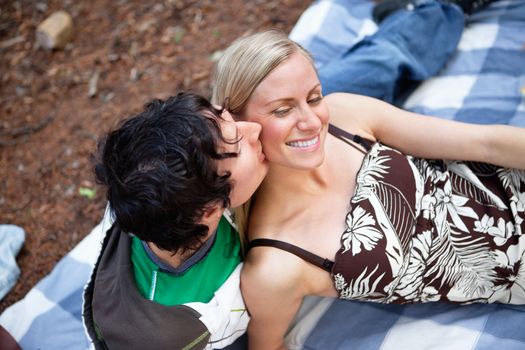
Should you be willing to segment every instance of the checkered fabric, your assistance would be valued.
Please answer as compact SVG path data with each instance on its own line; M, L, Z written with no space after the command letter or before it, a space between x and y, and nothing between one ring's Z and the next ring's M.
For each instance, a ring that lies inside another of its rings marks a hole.
M525 127L525 27L525 0L509 0L495 2L470 16L455 55L439 75L424 82L405 102L404 108L419 113L460 121L487 124L506 124ZM341 57L352 45L363 37L374 33L378 29L370 16L373 3L366 0L323 0L315 2L307 9L291 32L290 37L312 53L319 67L335 58Z

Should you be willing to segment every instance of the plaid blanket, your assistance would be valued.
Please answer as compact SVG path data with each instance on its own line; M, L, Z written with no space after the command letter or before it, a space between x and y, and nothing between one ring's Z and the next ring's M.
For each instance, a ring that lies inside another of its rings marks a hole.
M418 113L467 122L489 124L506 124L525 127L525 28L525 0L508 0L496 2L470 16L455 55L439 75L424 82L405 102L404 108ZM313 54L318 67L333 59L341 56L354 43L377 30L376 24L371 20L370 15L373 3L366 0L323 0L315 2L307 9L291 32L290 37L301 44Z
M423 349L525 349L525 306L483 305L457 306L436 303L404 306L364 303L309 297L305 301L287 337L287 345L293 349ZM450 119L483 123L502 123L525 127L525 0L504 0L494 3L470 17L456 54L440 74L422 84L405 102L405 108L418 112ZM91 347L85 335L81 320L82 292L100 247L100 237L109 224L103 220L91 233L57 264L53 271L32 289L25 298L4 311L0 317L0 323L19 343L23 349L83 350ZM311 51L319 66L347 50L349 45L378 29L370 18L372 3L366 0L320 0L312 3L291 32L291 37Z

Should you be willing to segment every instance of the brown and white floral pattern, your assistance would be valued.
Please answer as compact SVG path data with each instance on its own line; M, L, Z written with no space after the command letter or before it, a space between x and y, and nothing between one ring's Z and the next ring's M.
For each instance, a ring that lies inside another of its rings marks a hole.
M525 236L523 236L525 212L525 171L506 169L487 164L455 161L451 162L416 159L377 142L368 153L357 176L356 191L350 202L351 209L346 218L346 229L341 236L341 248L337 254L332 272L335 285L341 298L389 303L404 303L446 301L462 303L483 302L525 303Z

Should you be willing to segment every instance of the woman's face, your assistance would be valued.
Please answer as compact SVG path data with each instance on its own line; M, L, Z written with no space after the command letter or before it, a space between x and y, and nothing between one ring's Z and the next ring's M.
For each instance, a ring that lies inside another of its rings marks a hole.
M259 138L261 130L261 126L257 123L242 121L234 121L230 113L225 110L222 114L222 119L218 119L224 140L239 141L231 143L224 143L219 150L221 152L232 152L237 153L237 157L223 159L219 161L218 169L220 173L228 171L231 173L230 179L233 185L230 197L231 207L235 208L245 203L253 194L262 182L268 171L268 166Z
M312 169L321 165L324 159L324 147L329 119L328 109L323 99L321 87L318 77L310 61L300 53L295 53L271 72L257 87L248 102L243 115L244 120L256 122L262 126L262 130L260 138L263 146L264 154L271 163L298 169Z

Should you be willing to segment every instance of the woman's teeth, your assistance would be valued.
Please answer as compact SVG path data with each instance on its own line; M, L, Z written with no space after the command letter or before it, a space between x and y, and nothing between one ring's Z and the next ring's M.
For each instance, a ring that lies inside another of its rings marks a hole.
M303 141L294 141L286 143L289 146L299 148L306 148L311 146L317 143L318 141L318 136L315 137L309 140Z

